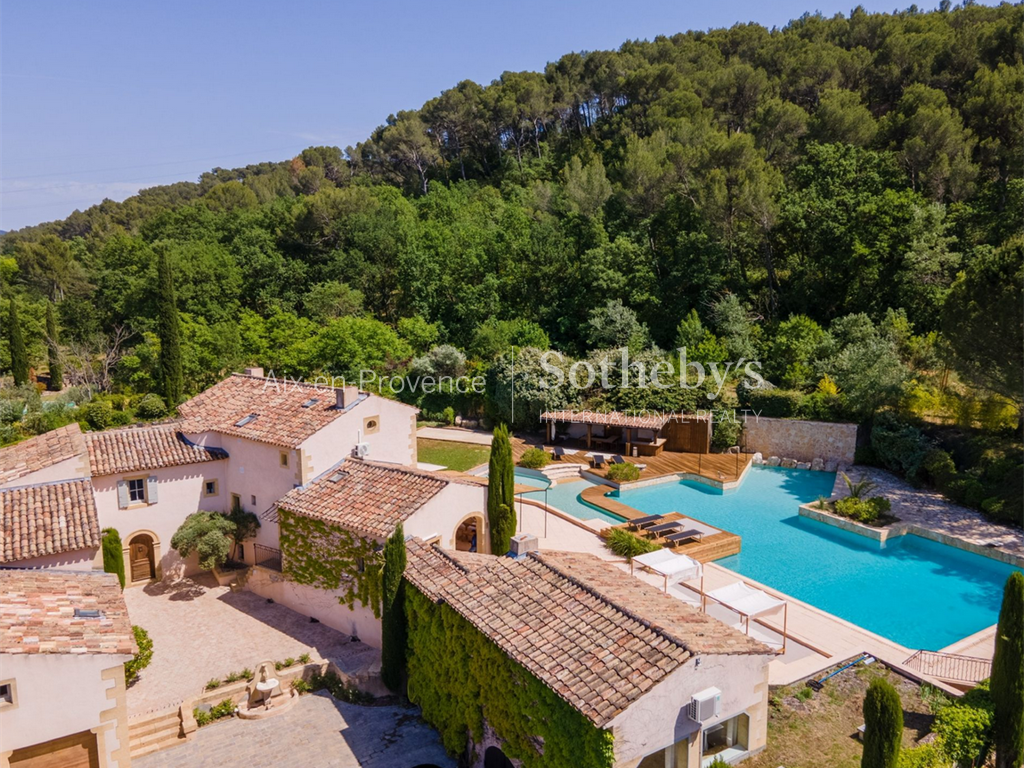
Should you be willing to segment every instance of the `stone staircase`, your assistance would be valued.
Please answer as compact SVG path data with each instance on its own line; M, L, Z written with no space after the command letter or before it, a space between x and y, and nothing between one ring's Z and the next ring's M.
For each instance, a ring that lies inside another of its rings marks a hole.
M129 722L129 744L130 754L133 759L185 742L185 738L182 734L179 708L150 714Z
M561 480L579 478L584 465L574 462L555 462L544 467L541 472L554 484Z

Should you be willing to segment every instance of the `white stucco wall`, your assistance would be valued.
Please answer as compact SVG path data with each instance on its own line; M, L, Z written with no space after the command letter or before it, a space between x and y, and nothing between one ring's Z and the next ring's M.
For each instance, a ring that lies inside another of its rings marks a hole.
M720 717L702 724L704 728L729 719L744 712L750 715L749 749L755 752L765 744L767 723L767 667L770 657L745 655L700 655L700 667L693 658L612 721L617 765L633 765L646 755L676 743L701 729L702 725L689 719L686 709L693 694L710 687L718 687L722 692Z
M357 636L364 643L377 648L381 647L381 622L374 615L371 609L356 602L352 610L338 599L344 596L344 590L325 590L310 586L297 584L288 580L280 574L263 568L253 568L247 580L245 588L263 597L269 598L303 615L318 619L321 623L345 634Z
M90 548L22 560L2 564L6 567L12 567L22 569L44 569L48 568L78 571L90 571L94 569L102 570L102 557L98 548Z
M361 441L370 445L368 460L410 465L414 465L416 460L415 444L415 418L417 410L407 405L371 394L351 409L299 445L303 453L303 483L308 482L329 469L340 460L351 455L357 443ZM377 420L378 428L374 433L366 434L363 428L368 418Z
M108 690L113 691L116 682L101 677L104 670L125 663L131 656L104 654L81 655L59 654L0 654L0 680L15 679L17 692L17 707L0 710L0 753L37 744L68 735L100 728L104 729L101 745L106 761L101 754L101 765L116 765L112 756L119 746L114 721L101 722L101 712L117 707L117 702L108 697Z
M439 545L444 549L455 549L455 531L465 519L477 515L482 518L483 526L478 532L478 551L488 552L489 532L486 504L486 488L481 486L450 483L412 515L403 525L405 536L414 536L427 541L436 536L440 536Z
M159 565L165 575L188 573L196 571L195 557L186 564L170 546L171 538L187 516L199 510L226 511L229 507L229 496L226 492L223 475L226 468L225 460L93 478L98 517L101 529L111 527L117 530L125 548L135 534L145 532L154 536L159 546ZM155 476L157 480L157 503L134 505L124 509L118 508L117 483L127 477ZM218 496L204 497L204 482L215 479L218 483Z
M88 459L84 456L76 456L4 483L0 483L0 488L12 488L59 481L85 478L89 476ZM17 446L12 446L13 450L17 450Z

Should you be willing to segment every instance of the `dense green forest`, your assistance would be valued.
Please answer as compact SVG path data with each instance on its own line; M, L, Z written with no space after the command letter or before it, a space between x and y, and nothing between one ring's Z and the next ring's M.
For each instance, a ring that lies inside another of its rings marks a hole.
M619 50L568 54L539 72L507 72L486 87L465 80L413 111L398 112L355 148L311 147L290 160L208 172L196 182L149 188L121 203L109 201L53 222L2 235L0 265L4 324L0 364L17 378L19 358L41 373L56 363L66 385L85 386L125 414L149 392L170 392L157 333L167 322L167 284L172 284L185 396L250 363L293 376L353 375L365 367L385 374L478 372L489 380L486 396L434 395L416 400L430 417L482 414L506 422L510 388L530 407L516 408L518 428L544 405L684 408L749 406L766 414L861 421L873 438L862 456L1007 519L1020 520L1019 430L1024 388L1022 113L1024 109L1024 7L944 4L938 11L803 17L778 30L751 24L625 43ZM537 351L551 347L577 359L625 346L640 360L678 361L673 350L685 345L690 361L760 360L773 389L751 392L734 382L713 402L688 389L657 393L543 390L537 386ZM0 437L8 443L64 418L29 398L0 412ZM520 347L523 376L510 380L507 352ZM730 445L738 432L724 423L715 445ZM94 427L131 418L92 414ZM163 412L151 396L146 415ZM47 307L58 310L47 333Z

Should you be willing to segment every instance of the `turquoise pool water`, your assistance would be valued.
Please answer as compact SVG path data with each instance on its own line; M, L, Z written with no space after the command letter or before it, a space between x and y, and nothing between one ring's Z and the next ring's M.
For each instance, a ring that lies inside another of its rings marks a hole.
M724 493L689 480L610 494L625 503L648 514L677 511L742 536L742 552L717 563L912 649L938 650L997 622L1003 584L1013 570L1012 566L915 536L900 537L881 548L877 542L797 515L797 506L831 494L835 474L828 473L753 466L738 489Z
M562 481L552 487L547 480L516 472L516 483L536 486L540 489L547 488L547 494L542 490L535 492L522 494L527 498L531 498L546 503L550 506L584 520L598 519L613 524L620 524L624 521L618 517L584 503L579 497L580 492L593 484L585 480Z

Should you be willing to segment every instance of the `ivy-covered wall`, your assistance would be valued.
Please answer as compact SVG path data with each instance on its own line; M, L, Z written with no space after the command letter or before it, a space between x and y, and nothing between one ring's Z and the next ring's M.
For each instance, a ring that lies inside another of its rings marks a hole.
M383 560L379 543L374 540L361 537L336 525L281 510L279 514L280 542L283 559L283 574L294 582L327 590L346 590L338 600L352 609L356 601L372 609L375 617L381 618L381 575Z
M436 605L410 584L405 599L408 622L408 697L422 708L423 717L438 729L448 753L456 756L467 748L467 734L477 743L482 739L485 720L504 742L502 750L511 758L521 760L524 768L610 768L614 762L612 733L598 728L502 651L448 605Z

